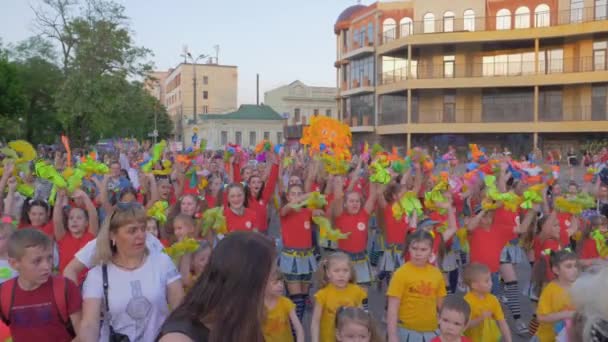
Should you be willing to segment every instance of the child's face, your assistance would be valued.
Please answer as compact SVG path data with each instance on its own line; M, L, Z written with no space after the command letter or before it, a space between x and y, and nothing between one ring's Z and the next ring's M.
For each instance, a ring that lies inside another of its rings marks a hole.
M577 279L579 273L577 261L575 260L567 260L560 263L557 267L553 267L553 271L559 279L567 282L572 283Z
M244 201L244 193L241 188L237 187L234 187L229 190L228 197L228 201L231 208L235 209L239 209L243 207Z
M152 219L149 219L146 223L146 231L151 234L158 238L159 236L158 227L157 229L157 224L156 220Z
M171 190L171 185L167 180L163 181L158 185L159 189L159 194L162 199L167 200L170 198Z
M330 283L339 288L343 288L347 286L351 277L351 272L349 262L348 260L334 260L328 263L328 267L326 272Z
M475 280L471 283L471 289L476 292L486 294L491 292L492 284L491 274L489 273L485 273L487 274L481 274L477 276Z
M269 281L266 287L266 291L265 292L266 296L273 297L278 297L283 295L284 293L284 288L283 281L279 279L274 279L270 281Z
M346 209L347 213L352 214L357 214L359 211L361 207L361 198L359 194L354 192L352 192L347 195L346 200Z
M48 219L46 209L41 206L36 206L38 205L31 207L28 213L30 222L32 226L36 227L40 227L46 224L47 220Z
M196 253L193 258L193 269L195 274L198 275L202 274L207 265L208 264L211 253L211 248L206 248Z
M88 222L86 216L84 212L81 208L72 208L69 213L68 218L68 224L67 224L69 232L74 235L79 235L83 233L86 229Z
M210 188L210 190L214 193L220 190L222 185L222 181L219 177L215 177L211 183Z
M453 310L445 309L441 311L439 318L439 328L442 336L447 340L454 340L460 337L464 331L466 327L467 322L466 318L463 313Z
M181 241L186 238L189 237L193 237L194 235L194 227L190 224L181 220L177 220L175 221L174 222L174 233L176 237L177 241Z
M412 262L417 265L423 265L427 263L430 259L432 253L431 242L429 241L417 241L410 244L409 248L409 252Z
M301 188L296 186L292 186L294 187L291 187L287 195L288 202L296 204L295 203L299 202L303 194L303 192Z
M570 195L576 195L578 193L578 189L577 186L571 185L568 187L568 191Z
M371 334L369 329L365 325L350 321L344 324L340 329L336 331L336 340L340 342L369 342L371 339Z
M186 215L193 216L195 215L197 204L193 197L191 196L185 196L182 200L180 205L180 209L181 213Z
M257 194L258 194L262 187L263 183L259 176L252 176L250 180L249 181L248 185L252 192L252 193Z
M242 179L248 181L252 174L252 169L249 167L247 167L243 169L243 175Z
M559 239L560 233L560 227L559 222L555 214L553 212L547 219L543 226L543 231L545 231L548 237L556 239Z
M13 268L19 272L19 276L34 286L39 286L45 283L51 274L53 263L53 249L49 246L44 247L42 246L36 246L34 247L29 247L25 248L24 255L20 260L9 258L9 262Z

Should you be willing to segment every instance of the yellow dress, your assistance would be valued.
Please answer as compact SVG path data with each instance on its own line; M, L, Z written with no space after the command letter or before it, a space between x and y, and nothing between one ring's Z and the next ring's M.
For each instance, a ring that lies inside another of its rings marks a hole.
M565 289L555 282L550 282L541 292L538 304L537 313L538 316L547 315L569 310L573 310L574 308L572 304L568 289ZM554 323L541 323L536 334L540 342L554 342L556 337L554 329Z
M338 288L331 284L329 284L315 294L316 305L322 305L323 309L320 321L320 342L335 342L335 319L337 310L341 307L362 307L363 301L367 298L367 294L360 286L353 284L349 284L343 289Z
M501 340L501 333L496 321L501 321L505 320L504 313L498 300L493 294L486 294L481 298L469 291L464 297L465 301L470 305L471 311L471 320L477 319L483 315L483 313L487 311L492 313L492 317L486 319L479 325L475 327L467 329L465 332L465 336L469 337L474 342L482 342L486 341L497 342Z
M290 300L287 297L281 296L273 308L266 308L267 312L265 321L263 325L263 333L266 342L293 342L294 340L291 331L291 327L289 315L295 308L295 304Z
M402 266L396 271L391 279L387 292L387 296L400 299L399 318L399 325L409 330L413 330L419 332L430 332L434 331L438 328L437 313L437 300L446 296L445 282L442 274L440 270L432 265L428 264L423 267L418 267L409 262Z

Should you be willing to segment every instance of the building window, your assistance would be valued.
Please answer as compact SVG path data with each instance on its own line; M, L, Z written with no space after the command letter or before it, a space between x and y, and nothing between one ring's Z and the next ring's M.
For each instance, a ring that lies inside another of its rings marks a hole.
M434 14L429 12L424 15L423 22L424 22L423 27L423 32L426 33L434 33L435 31L435 18Z
M264 140L269 140L270 138L270 132L266 132L262 133L264 134Z
M469 31L471 32L475 31L475 14L474 10L470 9L468 9L464 11L463 20L464 20L463 27L465 31Z
M360 43L359 42L359 30L357 29L356 28L353 32L353 42L356 44ZM360 45L355 45L355 49L357 47L360 47Z
M608 18L608 0L595 0L595 20L604 20Z
M400 33L401 37L405 37L413 34L413 23L412 19L408 17L405 17L400 20Z
M592 90L592 120L607 120L608 106L607 107L608 100L608 85L604 84L598 85L593 85Z
M607 70L608 42L604 41L605 42L595 42L593 45L593 60L594 70Z
M445 78L453 78L455 75L455 56L444 56L444 64L443 69Z
M279 144L283 143L283 133L281 132L277 132L277 139L276 143Z
M394 40L396 37L396 22L393 18L388 18L383 21L382 33L383 31L383 39L384 43Z
M456 122L455 117L456 116L455 109L456 104L455 95L453 94L445 94L444 96L443 113L443 118L442 122L445 123L452 123Z
M203 99L206 99L204 100L208 99L208 91L203 91Z
M238 130L235 134L235 142L237 145L241 145L242 143L242 133L239 131Z
M208 85L208 76L203 76L203 85Z
M255 146L257 143L256 133L255 131L251 131L249 137L249 145L251 146Z
M374 31L373 24L371 21L368 25L368 31L367 33L368 43L370 46L373 45L374 39Z
M544 4L539 4L535 9L534 26L537 27L546 27L550 26L550 8L548 5Z
M453 32L454 30L454 23L455 15L452 11L448 11L444 13L443 20L443 32Z
M556 88L550 88L546 89L541 89L539 93L539 118L543 121L561 121L563 117L563 110L562 89ZM569 108L572 112L579 116L581 112L580 108Z
M332 110L331 109L327 109L325 114L327 117L331 117L332 113Z
M496 19L496 29L499 30L507 30L511 29L511 12L507 9L501 9L497 12Z
M296 123L300 121L300 110L299 108L295 108L294 111L294 119Z
M314 109L313 112L313 113L316 117L319 113L319 109Z
M228 132L226 131L221 131L220 145L224 146L228 144Z
M202 113L205 114L209 113L208 112L208 105L203 105Z
M570 11L570 22L573 23L579 23L583 21L584 9L584 0L571 0Z
M529 28L530 26L530 11L528 7L524 6L517 8L515 12L515 28L518 29L525 28Z
M539 69L540 73L544 74L555 73L563 73L563 49L554 49L552 50L547 50L543 52L539 53Z

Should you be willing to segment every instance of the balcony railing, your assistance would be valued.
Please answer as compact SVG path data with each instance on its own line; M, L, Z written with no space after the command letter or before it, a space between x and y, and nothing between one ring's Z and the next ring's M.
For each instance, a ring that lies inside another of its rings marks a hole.
M374 115L372 114L358 114L352 115L346 114L344 118L344 123L352 127L367 126L374 126L375 124Z
M474 63L463 63L425 64L418 61L417 65L411 67L410 79L434 79L457 78L484 77L511 77L533 75L537 74L534 61L500 62ZM603 60L596 60L591 56L574 58L542 60L538 62L538 74L575 73L582 72L603 71L607 70L605 57ZM407 71L407 67L385 72L381 74L381 82L385 85L406 80L408 78Z
M402 124L407 123L407 114L404 109L404 111L400 113L379 113L378 115L379 125L383 125Z
M545 27L597 21L608 19L607 12L605 4L592 7L585 7L585 8L548 11L535 13L503 16L485 16L462 18L448 17L438 19L415 21L384 30L382 34L382 45L398 39L413 35L436 33L459 32L514 30L538 27Z

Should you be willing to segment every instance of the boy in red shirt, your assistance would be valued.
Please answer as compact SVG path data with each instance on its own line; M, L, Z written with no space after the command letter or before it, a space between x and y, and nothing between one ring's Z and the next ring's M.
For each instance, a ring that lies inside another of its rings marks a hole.
M10 280L0 285L0 315L5 324L9 327L14 342L47 341L65 342L74 340L75 332L71 327L79 327L82 301L78 287L71 281L59 276L52 277L53 257L52 241L42 232L32 229L23 229L13 233L8 242L9 264L20 273L15 280ZM61 295L57 295L58 289L62 289ZM63 294L64 300L60 299Z

